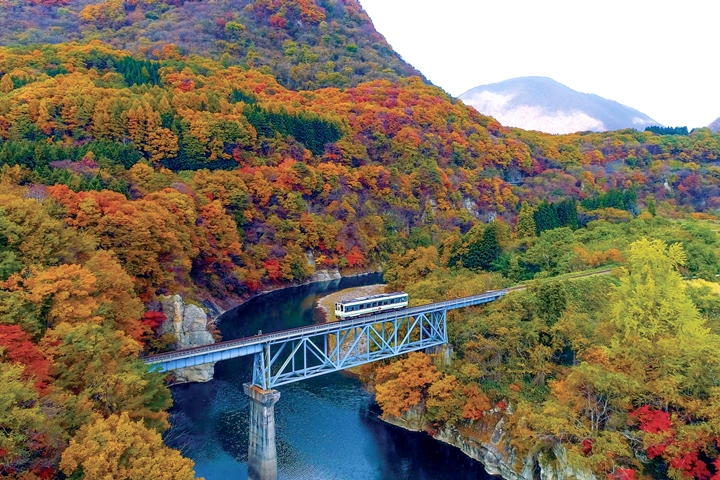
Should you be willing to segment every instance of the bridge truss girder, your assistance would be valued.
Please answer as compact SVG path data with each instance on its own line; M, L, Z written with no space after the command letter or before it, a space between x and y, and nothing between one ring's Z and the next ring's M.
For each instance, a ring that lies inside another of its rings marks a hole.
M309 335L298 338L272 340L264 344L261 352L255 353L252 383L264 390L270 390L278 386L414 351L447 343L447 309L439 309L405 316L401 314L391 319L380 319L376 322L350 326L343 326L315 335Z

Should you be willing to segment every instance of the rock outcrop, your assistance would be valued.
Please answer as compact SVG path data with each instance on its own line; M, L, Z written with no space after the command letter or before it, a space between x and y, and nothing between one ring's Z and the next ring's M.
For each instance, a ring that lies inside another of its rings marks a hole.
M520 458L510 449L510 439L504 426L505 422L503 416L497 412L492 412L484 417L481 424L472 430L472 437L453 427L447 426L431 433L435 439L454 446L470 457L482 463L486 471L492 475L497 475L507 480L563 480L567 479L586 480L598 480L596 476L589 472L578 471L569 466L562 446L558 444L553 450L553 459L547 458L541 454ZM411 431L425 431L429 422L424 418L422 406L415 406L399 417L383 417L386 422Z
M168 317L159 330L161 334L173 334L177 339L174 345L175 349L184 349L216 343L211 331L212 325L206 312L201 308L192 304L186 304L180 295L159 297L163 313ZM174 371L176 383L207 382L213 378L214 368L214 363L185 368Z
M308 283L323 282L342 279L342 275L338 269L319 269L314 272L310 278Z

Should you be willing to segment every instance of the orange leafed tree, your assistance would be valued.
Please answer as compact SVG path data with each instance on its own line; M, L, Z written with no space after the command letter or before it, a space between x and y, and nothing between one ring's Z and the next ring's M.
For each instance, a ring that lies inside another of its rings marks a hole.
M376 377L376 399L383 411L383 415L399 416L413 406L418 405L425 396L429 385L439 379L441 374L432 363L431 357L423 353L415 352L409 354L406 358L379 368Z
M20 292L23 300L36 308L38 316L43 318L46 326L52 326L62 322L91 322L98 323L102 320L96 313L98 304L93 295L96 291L96 278L90 271L80 265L72 264L64 264L43 270L32 268L23 275L15 274L4 284L8 290Z
M463 392L466 400L462 407L462 414L464 418L475 421L479 420L485 411L489 410L491 406L490 401L486 395L479 389L477 385L468 385L463 388Z

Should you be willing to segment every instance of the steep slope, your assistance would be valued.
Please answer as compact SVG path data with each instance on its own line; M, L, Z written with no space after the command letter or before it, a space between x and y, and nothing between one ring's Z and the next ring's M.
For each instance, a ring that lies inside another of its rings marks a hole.
M152 59L178 58L182 55L195 54L221 61L225 65L239 65L261 69L274 75L283 86L290 88L352 87L363 81L378 79L394 80L401 77L423 76L398 55L377 31L357 0L240 0L194 1L172 0L151 1L89 0L0 0L0 45L55 43L100 39L115 46Z
M605 99L596 95L577 92L547 77L521 77L474 88L458 96L462 101L474 107L483 114L493 116L503 125L556 134L583 131L602 131L632 128L643 130L646 126L659 124L645 114L614 101Z

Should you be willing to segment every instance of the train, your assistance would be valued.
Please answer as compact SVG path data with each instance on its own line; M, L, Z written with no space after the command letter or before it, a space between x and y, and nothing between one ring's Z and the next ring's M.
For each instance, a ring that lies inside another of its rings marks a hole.
M347 319L352 318L389 311L402 309L408 307L408 294L404 292L394 292L396 293L382 294L357 298L347 301L335 303L335 316L339 319Z

